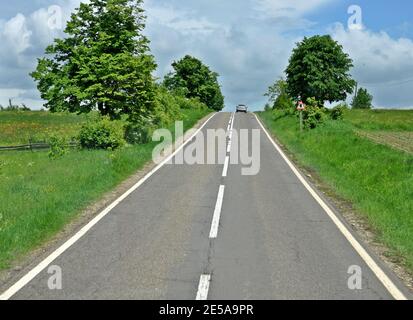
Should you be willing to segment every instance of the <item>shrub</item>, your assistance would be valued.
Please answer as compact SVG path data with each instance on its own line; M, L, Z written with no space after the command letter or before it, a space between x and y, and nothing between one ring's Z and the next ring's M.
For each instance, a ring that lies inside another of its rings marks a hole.
M56 159L61 157L67 153L67 142L65 138L54 135L50 137L48 142L50 146L50 150L48 154L49 158L52 159Z
M112 121L107 117L102 117L97 120L84 124L81 128L78 138L80 143L83 148L94 149L116 149L123 146L125 144L124 135L124 123L121 121Z
M197 98L190 98L190 99L179 96L176 97L176 98L181 109L189 109L202 110L207 108L208 107Z
M316 128L316 127L325 122L326 118L326 112L324 107L314 98L308 98L306 102L306 108L303 112L303 120L305 128L312 129Z
M178 95L173 92L168 91L165 87L160 86L158 91L156 100L155 105L155 109L153 113L152 119L146 119L135 121L146 127L150 127L154 126L159 127L164 127L168 126L175 121L181 118L182 113L181 110L183 109L202 110L208 107L197 98L187 98L181 95Z
M282 94L278 96L275 101L274 104L273 108L275 109L284 110L294 110L294 103L290 97L286 94Z
M314 107L307 107L305 111L303 111L303 119L304 127L309 129L313 129L325 122L325 113L323 109L322 108Z
M178 97L170 93L164 88L160 87L158 91L155 103L155 108L152 119L140 119L138 122L141 124L148 125L148 121L151 125L152 123L158 127L167 126L179 117L180 113L180 107L178 101Z
M344 116L344 113L347 109L348 111L348 106L345 104L340 104L332 109L330 113L330 118L333 120L342 120Z
M125 137L126 141L130 144L145 144L151 141L152 136L155 126L151 125L151 121L146 121L146 123L144 120L134 123L128 123L125 128Z

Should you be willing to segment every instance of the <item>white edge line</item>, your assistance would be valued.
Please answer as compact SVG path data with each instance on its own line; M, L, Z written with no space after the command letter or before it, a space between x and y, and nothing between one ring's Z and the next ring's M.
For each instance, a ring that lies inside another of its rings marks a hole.
M217 238L220 219L224 194L225 189L225 185L221 185L219 189L217 200L214 212L213 219L211 225L210 234L209 238L213 239Z
M207 300L210 282L211 276L209 275L201 275L200 278L198 289L196 297L196 300Z
M128 190L118 198L82 228L73 236L46 258L24 276L2 294L0 296L0 300L8 300L24 287L57 258L81 238L113 209L139 187L162 167L167 163L191 141L206 125L216 114L216 113L209 117L201 127L182 144L170 155L159 164Z
M227 177L229 162L229 156L227 155L225 159L224 168L223 167L222 177Z
M388 291L396 300L407 300L406 296L402 293L382 269L362 246L343 223L340 220L336 215L307 182L278 145L277 145L259 119L255 113L256 119L271 142L294 173L305 187L333 221L334 223L360 256L365 262Z

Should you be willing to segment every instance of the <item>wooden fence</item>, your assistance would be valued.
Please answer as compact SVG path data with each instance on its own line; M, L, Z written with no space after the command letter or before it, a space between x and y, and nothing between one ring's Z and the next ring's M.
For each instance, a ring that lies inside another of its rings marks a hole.
M50 149L50 145L44 142L40 142L36 143L29 142L29 143L24 145L10 146L0 146L0 152L3 151L22 151L27 150L31 151L38 150L45 150ZM79 146L76 142L71 142L66 146L69 148L75 148Z

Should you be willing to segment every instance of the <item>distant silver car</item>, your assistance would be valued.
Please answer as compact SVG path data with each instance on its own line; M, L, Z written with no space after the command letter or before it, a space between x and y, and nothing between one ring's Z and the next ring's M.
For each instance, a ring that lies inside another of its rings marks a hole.
M238 112L242 112L247 113L248 111L248 107L245 105L243 105L241 104L237 106L236 109L237 114Z

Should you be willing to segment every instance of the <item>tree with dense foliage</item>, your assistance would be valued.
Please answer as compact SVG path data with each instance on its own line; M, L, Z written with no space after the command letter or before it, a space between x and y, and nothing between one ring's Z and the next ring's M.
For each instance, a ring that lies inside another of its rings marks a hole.
M149 52L149 40L141 34L145 26L144 22L145 18L141 0L91 0L87 3L81 3L79 8L73 14L65 29L66 37L62 39L56 39L54 43L46 48L46 58L39 59L37 69L31 75L38 83L38 88L43 99L47 101L45 106L51 111L89 112L97 108L101 114L115 119L125 114L129 115L129 119L137 119L151 113L155 103L156 88L152 73L157 68L153 57Z
M372 107L372 103L373 97L372 95L368 93L367 89L361 88L357 91L357 92L353 100L351 105L353 109L371 109Z
M352 93L355 86L355 82L350 76L349 71L353 64L351 59L348 54L344 53L342 46L332 39L328 34L324 36L315 36L310 38L306 38L294 49L286 71L287 77L288 93L295 98L299 97L305 102L309 98L313 97L322 103L326 101L332 102L345 100L348 94Z
M269 102L273 107L273 109L284 109L282 110L290 109L294 108L294 104L292 100L287 91L287 82L281 78L281 79L277 80L274 84L269 87L267 92L264 96L268 97L269 98Z
M174 92L182 95L188 98L198 98L201 102L205 104L210 108L220 112L224 107L224 100L218 80L219 75L215 72L211 71L209 67L202 63L199 59L188 55L178 61L175 61L172 65L174 71L166 75L163 83L165 87Z

